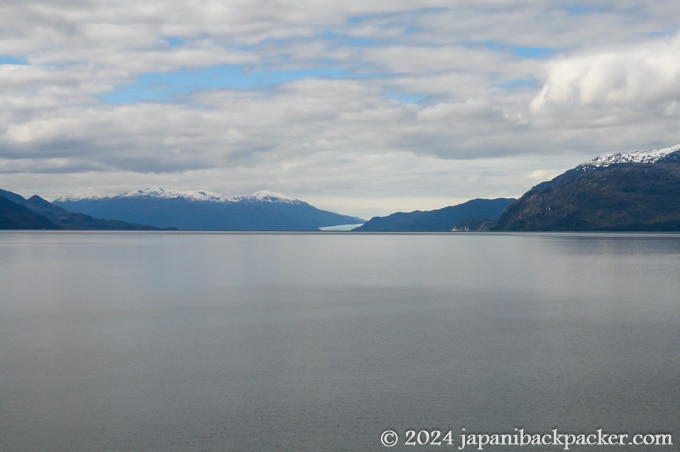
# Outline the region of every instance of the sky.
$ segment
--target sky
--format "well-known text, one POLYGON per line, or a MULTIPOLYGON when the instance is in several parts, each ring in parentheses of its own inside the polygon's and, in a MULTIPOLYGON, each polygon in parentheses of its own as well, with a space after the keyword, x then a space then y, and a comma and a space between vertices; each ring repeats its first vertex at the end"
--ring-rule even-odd
POLYGON ((481 0, 110 0, 3 0, 0 4, 0 187, 28 196, 36 193, 48 199, 72 195, 117 194, 149 186, 183 190, 208 190, 230 197, 268 189, 298 198, 321 208, 366 218, 401 211, 437 209, 475 198, 518 197, 532 187, 600 154, 666 147, 680 143, 680 3, 676 0, 635 1, 481 0))

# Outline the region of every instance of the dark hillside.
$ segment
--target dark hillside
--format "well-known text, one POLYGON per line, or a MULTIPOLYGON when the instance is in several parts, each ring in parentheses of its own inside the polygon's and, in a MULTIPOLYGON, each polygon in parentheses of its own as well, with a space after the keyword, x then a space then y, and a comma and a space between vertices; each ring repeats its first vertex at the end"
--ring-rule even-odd
POLYGON ((538 185, 524 195, 504 212, 494 229, 501 231, 680 231, 680 163, 669 161, 665 163, 641 164, 620 164, 585 172, 564 182, 538 185))

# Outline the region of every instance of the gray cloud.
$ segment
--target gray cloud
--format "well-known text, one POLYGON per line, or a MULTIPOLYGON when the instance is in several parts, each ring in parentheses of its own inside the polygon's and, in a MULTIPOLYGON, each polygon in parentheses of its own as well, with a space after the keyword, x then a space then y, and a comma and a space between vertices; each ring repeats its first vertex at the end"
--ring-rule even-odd
POLYGON ((676 20, 680 11, 677 1, 569 2, 569 8, 553 1, 472 1, 352 0, 344 2, 282 1, 110 2, 53 0, 4 1, 0 7, 0 54, 27 63, 0 65, 0 169, 6 189, 57 196, 73 191, 114 193, 149 185, 211 190, 231 195, 267 188, 297 196, 349 213, 367 216, 398 210, 433 208, 478 196, 516 196, 540 181, 602 152, 651 148, 680 142, 680 36, 676 20), (183 89, 179 81, 174 95, 163 101, 107 103, 104 96, 136 84, 140 73, 172 74, 177 70, 206 68, 217 65, 241 67, 242 78, 278 74, 270 84, 239 86, 237 82, 183 89))

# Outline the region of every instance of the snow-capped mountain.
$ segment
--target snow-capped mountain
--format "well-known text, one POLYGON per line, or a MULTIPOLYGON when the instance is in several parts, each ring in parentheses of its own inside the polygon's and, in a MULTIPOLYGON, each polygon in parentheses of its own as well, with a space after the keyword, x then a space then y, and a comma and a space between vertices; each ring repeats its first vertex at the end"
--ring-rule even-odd
POLYGON ((149 187, 141 189, 135 190, 116 195, 86 195, 76 194, 57 198, 54 202, 64 202, 86 200, 92 200, 122 198, 145 198, 168 199, 183 199, 193 201, 228 202, 238 202, 247 201, 299 203, 303 202, 298 199, 285 195, 271 191, 266 190, 258 191, 250 195, 242 195, 231 197, 227 197, 215 192, 200 190, 185 190, 167 189, 160 187, 149 187))
POLYGON ((542 182, 542 183, 533 188, 556 187, 567 183, 579 177, 584 173, 601 171, 619 166, 642 165, 650 165, 660 163, 680 162, 680 145, 675 145, 670 147, 641 151, 611 153, 602 155, 568 170, 560 175, 549 181, 542 182))
POLYGON ((672 147, 636 152, 625 152, 603 155, 575 167, 549 181, 544 182, 534 187, 506 209, 494 229, 506 231, 680 231, 680 144, 672 147))
POLYGON ((251 195, 230 197, 226 197, 214 192, 176 190, 153 187, 127 192, 119 195, 90 197, 78 196, 65 197, 56 199, 54 204, 73 211, 99 217, 174 228, 182 230, 317 230, 322 227, 362 223, 363 219, 338 214, 318 209, 301 200, 270 191, 259 191, 251 195))

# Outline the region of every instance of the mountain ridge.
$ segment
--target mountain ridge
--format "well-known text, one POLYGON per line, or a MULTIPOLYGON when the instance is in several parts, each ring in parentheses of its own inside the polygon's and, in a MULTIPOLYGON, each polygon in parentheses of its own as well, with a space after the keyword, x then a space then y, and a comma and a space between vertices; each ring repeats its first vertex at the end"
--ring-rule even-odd
MULTIPOLYGON (((448 206, 440 209, 429 211, 398 212, 384 217, 373 217, 363 225, 352 230, 358 232, 451 232, 457 224, 465 220, 487 220, 493 223, 501 214, 504 209, 515 200, 511 198, 481 199, 477 198, 454 206, 448 206)), ((480 221, 480 222, 474 224, 489 225, 480 221)))
POLYGON ((553 179, 536 185, 505 210, 493 230, 504 231, 680 231, 680 145, 670 147, 646 151, 614 153, 600 156, 566 171, 553 179))
POLYGON ((252 201, 285 202, 304 203, 301 200, 282 194, 267 190, 261 190, 249 195, 243 195, 227 197, 215 192, 203 190, 187 190, 167 189, 160 187, 146 187, 146 188, 130 191, 115 195, 72 195, 59 197, 52 201, 57 203, 87 200, 117 199, 128 198, 147 198, 170 199, 183 199, 193 201, 230 202, 252 201))
MULTIPOLYGON (((23 230, 23 229, 36 230, 56 230, 63 229, 43 216, 35 213, 22 204, 18 203, 6 196, 0 193, 0 229, 23 230)), ((5 190, 0 190, 1 193, 5 190)))
POLYGON ((273 230, 292 231, 296 230, 305 231, 318 230, 322 227, 362 223, 364 219, 319 209, 301 200, 285 195, 265 190, 249 195, 226 197, 217 193, 197 190, 185 191, 155 187, 142 189, 111 196, 81 197, 65 197, 57 199, 52 203, 70 210, 99 217, 153 225, 157 227, 171 227, 183 230, 207 230, 262 231, 273 230))
POLYGON ((0 229, 54 229, 77 230, 156 230, 160 228, 120 221, 99 219, 92 216, 79 213, 74 213, 53 204, 37 195, 34 195, 27 199, 22 196, 12 192, 0 189, 0 199, 4 201, 3 209, 0 213, 0 229))
POLYGON ((644 164, 657 163, 676 162, 680 161, 680 144, 664 148, 659 148, 641 151, 609 153, 601 155, 594 158, 589 161, 579 165, 575 169, 585 170, 589 169, 607 167, 611 165, 626 164, 644 164))

